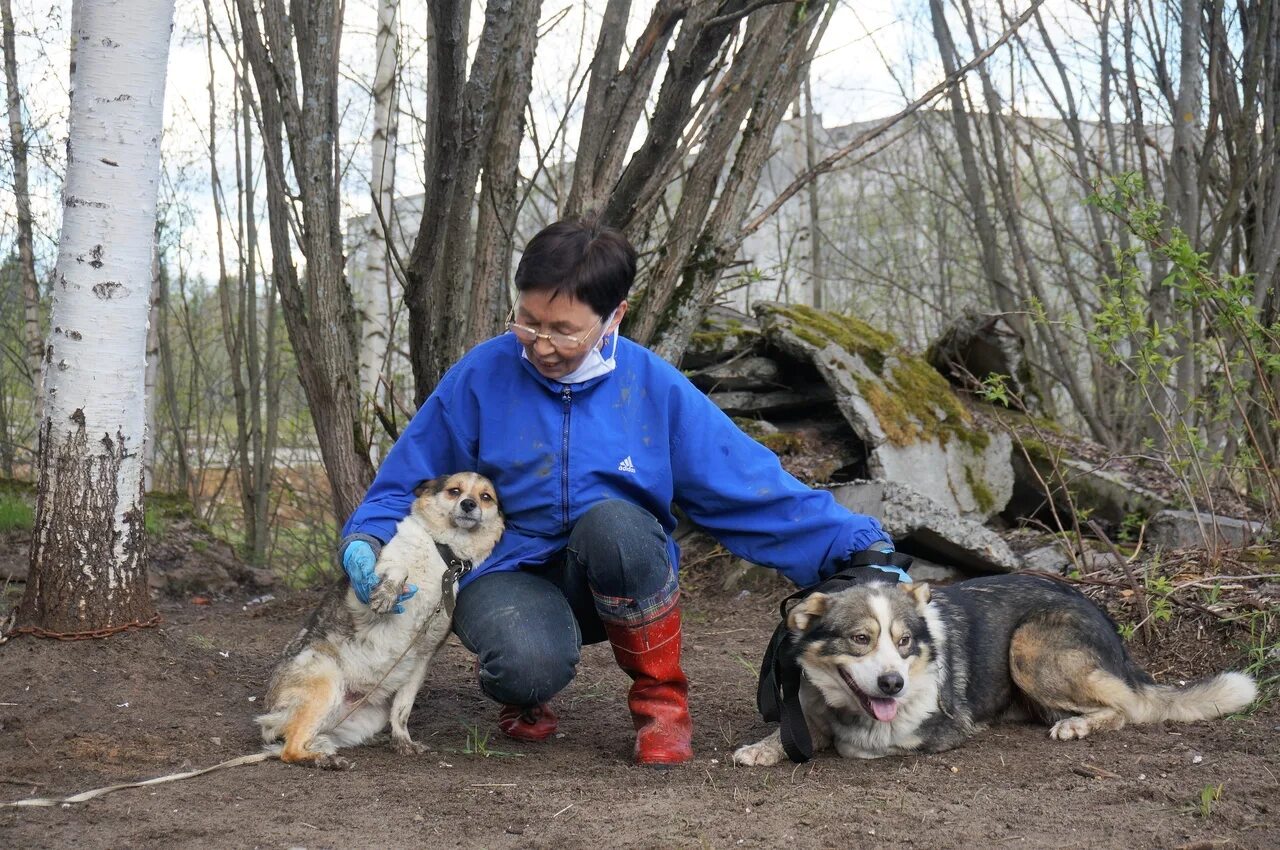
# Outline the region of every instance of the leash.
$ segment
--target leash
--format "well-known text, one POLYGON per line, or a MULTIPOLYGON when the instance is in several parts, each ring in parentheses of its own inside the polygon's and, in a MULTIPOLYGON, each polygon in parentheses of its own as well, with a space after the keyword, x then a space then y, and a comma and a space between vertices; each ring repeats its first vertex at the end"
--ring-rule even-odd
POLYGON ((470 572, 474 565, 472 561, 458 556, 450 546, 437 542, 435 544, 439 554, 446 565, 446 569, 442 577, 441 597, 432 611, 426 618, 402 651, 375 684, 355 701, 347 712, 334 724, 335 728, 344 722, 369 699, 370 695, 375 692, 404 658, 417 641, 425 632, 442 610, 451 618, 456 607, 456 596, 455 585, 464 576, 470 572))
POLYGON ((786 622, 792 606, 815 593, 836 593, 854 586, 878 583, 895 583, 910 567, 913 558, 902 553, 869 550, 853 554, 846 560, 847 566, 828 578, 798 591, 783 599, 779 607, 781 621, 773 633, 762 660, 757 695, 757 707, 765 722, 778 722, 781 742, 790 760, 795 763, 804 763, 812 758, 813 748, 799 695, 803 672, 798 659, 799 647, 786 622))
POLYGON ((0 803, 0 807, 43 807, 66 806, 87 801, 120 790, 161 784, 191 778, 226 768, 257 763, 278 757, 275 753, 265 752, 258 753, 237 757, 206 768, 167 775, 141 781, 112 785, 84 792, 65 798, 30 798, 9 802, 0 803))
MULTIPOLYGON (((437 542, 436 547, 447 568, 442 578, 442 589, 441 600, 448 615, 452 618, 456 605, 456 594, 454 588, 455 584, 471 571, 474 565, 471 560, 460 558, 448 545, 437 542)), ((439 606, 433 613, 432 618, 439 612, 439 606)))
MULTIPOLYGON (((185 780, 223 769, 259 763, 279 757, 277 752, 263 751, 234 758, 209 767, 166 775, 145 780, 102 787, 64 798, 32 798, 0 803, 0 807, 44 807, 67 806, 88 801, 117 791, 185 780)), ((442 579, 441 599, 416 632, 410 642, 375 685, 355 702, 350 709, 335 725, 339 725, 352 715, 386 679, 443 609, 451 617, 456 607, 455 583, 473 569, 473 562, 459 557, 448 545, 436 543, 437 549, 447 567, 442 579)))

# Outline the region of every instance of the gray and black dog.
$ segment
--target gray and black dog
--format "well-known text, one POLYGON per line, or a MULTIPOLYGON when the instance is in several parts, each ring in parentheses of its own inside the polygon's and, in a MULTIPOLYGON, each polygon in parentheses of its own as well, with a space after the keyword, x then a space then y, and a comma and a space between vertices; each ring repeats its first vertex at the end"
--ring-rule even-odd
MULTIPOLYGON (((1069 740, 1134 723, 1207 720, 1241 710, 1257 698, 1256 682, 1243 673, 1227 672, 1182 687, 1159 685, 1129 657, 1112 619, 1074 588, 1041 576, 1009 575, 975 579, 931 591, 927 584, 871 583, 828 594, 815 591, 789 611, 786 621, 800 671, 799 699, 814 751, 832 745, 844 757, 868 758, 952 749, 992 721, 1035 718, 1049 725, 1052 739, 1069 740)), ((742 765, 772 765, 788 757, 778 731, 761 742, 739 748, 733 759, 742 765)))

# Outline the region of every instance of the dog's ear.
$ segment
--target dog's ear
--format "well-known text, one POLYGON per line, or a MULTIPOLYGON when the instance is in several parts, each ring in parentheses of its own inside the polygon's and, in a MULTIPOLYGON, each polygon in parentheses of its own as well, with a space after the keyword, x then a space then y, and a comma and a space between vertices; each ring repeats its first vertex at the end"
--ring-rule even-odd
POLYGON ((904 592, 913 599, 917 608, 922 612, 931 600, 931 590, 927 582, 915 582, 913 583, 903 583, 901 586, 904 592))
POLYGON ((826 614, 830 607, 830 597, 823 593, 812 593, 789 612, 787 620, 789 629, 798 634, 804 633, 826 614))
POLYGON ((447 480, 448 476, 438 476, 438 477, 424 481, 417 485, 414 489, 414 494, 418 497, 429 494, 435 494, 441 492, 447 480))

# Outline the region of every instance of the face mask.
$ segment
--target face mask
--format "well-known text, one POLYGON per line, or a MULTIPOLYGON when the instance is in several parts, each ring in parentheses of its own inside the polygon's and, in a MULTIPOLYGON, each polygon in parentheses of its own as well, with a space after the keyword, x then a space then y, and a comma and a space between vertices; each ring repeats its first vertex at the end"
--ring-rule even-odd
MULTIPOLYGON (((616 328, 613 333, 608 335, 592 348, 578 367, 570 373, 557 379, 561 384, 577 384, 612 372, 616 367, 616 353, 618 332, 616 328), (606 347, 610 352, 607 358, 602 353, 606 347)), ((612 322, 617 312, 616 308, 602 324, 607 328, 612 322)), ((527 359, 527 354, 522 353, 527 359)))

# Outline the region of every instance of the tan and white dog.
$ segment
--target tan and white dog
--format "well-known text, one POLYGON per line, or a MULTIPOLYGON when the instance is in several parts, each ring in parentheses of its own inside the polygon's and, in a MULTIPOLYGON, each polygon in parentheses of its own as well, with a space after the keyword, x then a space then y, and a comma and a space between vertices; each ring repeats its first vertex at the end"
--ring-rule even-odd
POLYGON ((428 481, 418 487, 410 512, 398 525, 394 537, 383 547, 375 569, 381 580, 365 606, 351 589, 323 603, 273 674, 266 701, 268 712, 256 718, 268 746, 284 738, 279 754, 282 761, 338 769, 351 768, 350 761, 335 754, 338 748, 360 745, 391 723, 391 747, 399 754, 419 754, 426 749, 408 733, 407 720, 432 658, 450 633, 452 606, 444 597, 456 590, 445 576, 449 568, 438 546, 448 547, 458 562, 480 563, 490 554, 504 530, 503 516, 491 481, 477 473, 462 472, 428 481), (404 613, 391 613, 406 582, 418 585, 418 593, 403 603, 404 613))

